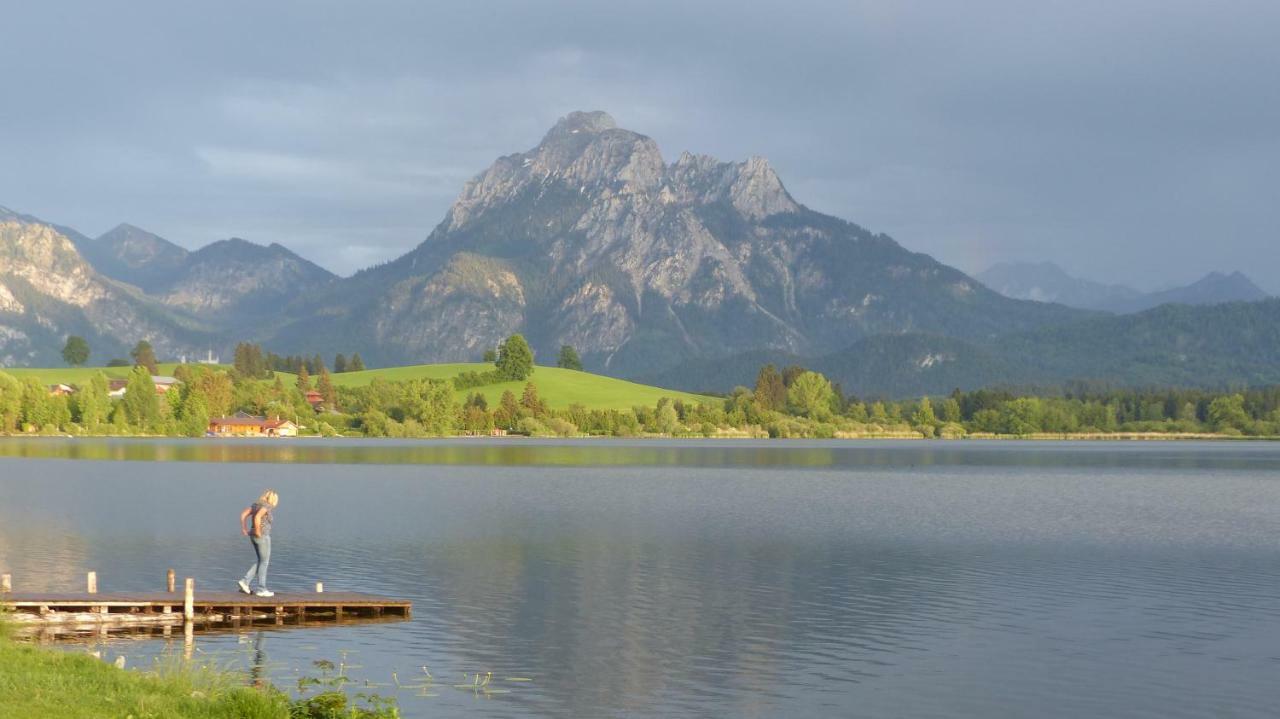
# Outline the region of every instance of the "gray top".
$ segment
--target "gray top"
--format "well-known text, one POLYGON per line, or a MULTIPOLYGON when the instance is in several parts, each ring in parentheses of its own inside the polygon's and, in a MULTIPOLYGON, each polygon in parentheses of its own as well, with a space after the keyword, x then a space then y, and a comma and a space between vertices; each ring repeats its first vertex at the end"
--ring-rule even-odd
POLYGON ((271 528, 273 519, 273 510, 269 506, 255 502, 250 509, 250 514, 248 518, 250 534, 253 535, 253 527, 254 517, 261 512, 262 514, 260 521, 261 532, 259 536, 269 536, 271 532, 271 528))

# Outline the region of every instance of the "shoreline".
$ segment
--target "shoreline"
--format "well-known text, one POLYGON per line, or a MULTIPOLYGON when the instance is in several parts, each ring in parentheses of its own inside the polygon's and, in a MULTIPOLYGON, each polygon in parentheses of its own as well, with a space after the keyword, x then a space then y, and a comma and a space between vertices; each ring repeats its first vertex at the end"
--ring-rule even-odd
POLYGON ((838 434, 833 437, 771 437, 746 434, 700 435, 668 435, 646 434, 630 436, 603 435, 541 436, 510 434, 499 436, 457 434, 414 437, 373 437, 361 435, 302 435, 290 437, 248 436, 191 437, 156 434, 76 434, 56 433, 46 434, 34 433, 0 433, 0 439, 58 440, 99 439, 172 440, 218 443, 268 442, 286 444, 299 440, 368 440, 379 442, 388 440, 413 441, 462 440, 493 443, 533 441, 542 442, 561 440, 659 441, 664 440, 697 441, 734 441, 751 440, 783 443, 795 441, 816 441, 849 442, 890 440, 959 442, 970 441, 1054 441, 1077 442, 1166 441, 1280 441, 1280 435, 1240 435, 1213 433, 1114 432, 1110 433, 1036 433, 1021 435, 978 432, 949 437, 925 437, 918 433, 893 432, 880 434, 838 434))

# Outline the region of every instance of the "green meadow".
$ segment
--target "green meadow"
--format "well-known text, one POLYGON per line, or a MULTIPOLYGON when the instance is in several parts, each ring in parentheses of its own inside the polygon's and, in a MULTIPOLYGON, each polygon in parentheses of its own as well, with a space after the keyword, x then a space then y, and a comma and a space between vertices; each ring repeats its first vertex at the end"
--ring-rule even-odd
MULTIPOLYGON (((653 406, 663 397, 695 403, 713 401, 710 397, 645 385, 586 372, 545 366, 537 366, 528 380, 537 386, 540 398, 552 408, 564 408, 577 403, 590 409, 626 409, 640 405, 653 406)), ((486 372, 494 367, 490 363, 453 363, 397 367, 350 372, 330 375, 335 385, 352 387, 368 384, 378 377, 387 381, 404 381, 423 378, 450 379, 464 372, 486 372)), ((474 392, 482 393, 491 407, 496 405, 504 391, 512 391, 518 399, 523 392, 525 380, 488 385, 458 392, 459 400, 474 392)))
MULTIPOLYGON (((663 397, 695 403, 713 401, 710 397, 645 385, 586 372, 538 365, 529 379, 537 386, 540 398, 551 408, 559 409, 578 404, 590 409, 628 409, 634 406, 653 406, 663 397)), ((376 377, 393 383, 417 379, 449 380, 464 372, 486 372, 494 367, 490 363, 446 363, 395 367, 331 374, 331 380, 337 387, 355 387, 370 384, 376 377)), ((102 371, 110 378, 126 378, 132 367, 83 367, 79 368, 6 368, 2 371, 19 378, 34 376, 46 384, 62 383, 76 385, 87 383, 94 373, 102 371)), ((481 392, 492 407, 496 405, 504 391, 511 390, 519 399, 524 389, 524 380, 489 385, 456 392, 459 400, 474 392, 481 392)), ((177 364, 163 363, 158 366, 160 374, 172 375, 177 364)), ((277 372, 287 383, 295 382, 295 376, 289 373, 277 372)))

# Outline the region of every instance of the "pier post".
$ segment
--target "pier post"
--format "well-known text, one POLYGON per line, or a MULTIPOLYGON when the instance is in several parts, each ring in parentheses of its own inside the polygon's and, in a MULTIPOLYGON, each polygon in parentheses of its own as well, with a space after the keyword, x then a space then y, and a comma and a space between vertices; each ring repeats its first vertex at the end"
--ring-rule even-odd
POLYGON ((175 593, 175 571, 172 569, 168 569, 167 573, 166 582, 167 591, 170 593, 175 593))
POLYGON ((0 576, 0 592, 12 592, 12 579, 10 574, 7 573, 0 576))
POLYGON ((184 621, 189 624, 194 620, 194 593, 195 579, 186 577, 184 587, 184 607, 183 612, 184 621))
POLYGON ((92 594, 97 594, 97 576, 96 571, 88 571, 86 579, 87 589, 87 593, 92 594))
POLYGON ((323 593, 324 587, 323 582, 315 582, 315 593, 323 593))

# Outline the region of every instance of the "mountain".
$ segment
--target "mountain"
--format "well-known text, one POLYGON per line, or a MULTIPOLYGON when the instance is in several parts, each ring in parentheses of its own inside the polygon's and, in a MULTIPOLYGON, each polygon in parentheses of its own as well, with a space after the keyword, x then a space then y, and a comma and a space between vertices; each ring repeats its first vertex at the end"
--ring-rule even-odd
POLYGON ((169 306, 228 320, 262 322, 262 315, 275 316, 298 293, 325 286, 337 279, 333 274, 278 244, 262 246, 236 237, 213 243, 184 256, 182 261, 168 273, 150 283, 148 293, 169 306))
POLYGON ((1116 307, 1131 303, 1144 295, 1140 291, 1121 285, 1109 285, 1073 277, 1052 262, 1028 263, 999 263, 976 275, 975 279, 1006 297, 1044 302, 1052 302, 1083 309, 1114 311, 1116 307))
POLYGON ((1194 305, 1208 305, 1232 302, 1251 302, 1267 298, 1268 294, 1260 288, 1241 272, 1237 271, 1227 274, 1213 271, 1190 285, 1146 294, 1127 303, 1120 303, 1116 311, 1123 312, 1136 312, 1170 303, 1194 305))
POLYGON ((1230 302, 1250 302, 1267 298, 1267 294, 1239 271, 1228 274, 1212 272, 1191 285, 1161 291, 1146 293, 1121 285, 1109 285, 1078 278, 1070 275, 1052 262, 1035 263, 999 263, 974 277, 986 286, 1009 298, 1059 303, 1071 307, 1125 314, 1137 312, 1171 303, 1197 305, 1206 305, 1230 302))
POLYGON ((98 273, 81 255, 72 240, 54 225, 0 207, 0 365, 61 364, 59 353, 67 335, 77 334, 88 338, 97 362, 125 355, 137 339, 148 339, 163 356, 196 351, 210 328, 143 295, 139 290, 98 273))
POLYGON ((145 291, 153 291, 157 284, 164 282, 181 267, 189 254, 187 250, 159 236, 129 224, 121 224, 93 240, 82 239, 75 243, 84 257, 100 274, 140 287, 145 291))
POLYGON ((721 357, 748 351, 773 350, 805 355, 835 351, 866 336, 911 331, 975 338, 1070 321, 1088 315, 1069 308, 1007 299, 956 270, 851 223, 812 211, 795 201, 767 161, 758 157, 737 163, 686 153, 667 165, 653 139, 619 127, 604 112, 575 112, 560 120, 534 149, 503 157, 467 183, 445 217, 422 244, 394 262, 366 271, 311 299, 310 313, 276 335, 274 344, 313 350, 356 347, 379 363, 420 362, 474 358, 512 332, 523 332, 540 355, 551 356, 563 343, 577 347, 588 367, 621 376, 636 376, 691 359, 721 357))
POLYGON ((1207 305, 1167 304, 1135 314, 1095 317, 1063 325, 1010 333, 985 342, 913 333, 870 337, 835 353, 811 357, 749 353, 717 361, 692 362, 641 377, 645 382, 692 391, 729 391, 736 385, 751 386, 760 367, 767 361, 780 366, 795 364, 820 371, 841 384, 844 391, 864 397, 906 397, 993 386, 1051 386, 1081 379, 1119 386, 1195 386, 1216 388, 1280 383, 1280 299, 1207 305))
MULTIPOLYGON (((133 285, 166 306, 188 312, 200 313, 205 319, 232 321, 241 330, 246 320, 253 324, 260 323, 263 307, 270 307, 272 317, 298 294, 334 281, 336 276, 278 244, 263 246, 237 238, 219 241, 191 252, 159 236, 129 224, 122 224, 93 240, 82 237, 75 244, 85 259, 102 275, 133 285)), ((246 333, 242 340, 255 333, 246 333)))

